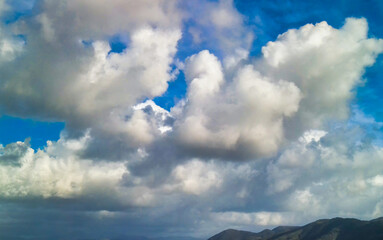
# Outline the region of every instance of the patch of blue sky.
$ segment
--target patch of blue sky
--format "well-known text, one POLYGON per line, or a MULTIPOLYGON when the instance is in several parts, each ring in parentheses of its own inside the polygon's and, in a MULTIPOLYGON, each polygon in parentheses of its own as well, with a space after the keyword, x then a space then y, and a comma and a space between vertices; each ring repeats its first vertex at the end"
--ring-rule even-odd
POLYGON ((6 0, 6 3, 9 7, 8 11, 2 16, 2 20, 6 23, 8 24, 14 22, 18 19, 23 16, 29 15, 33 15, 34 13, 33 9, 36 5, 37 0, 6 0))
MULTIPOLYGON (((159 106, 169 111, 172 107, 185 97, 187 87, 187 83, 186 83, 184 74, 181 70, 176 78, 172 81, 168 83, 168 88, 166 92, 161 96, 154 98, 153 101, 159 106)), ((174 71, 175 67, 175 65, 173 69, 174 71)))
POLYGON ((367 114, 372 116, 377 120, 375 121, 383 122, 383 108, 382 110, 383 102, 383 55, 380 55, 377 59, 375 64, 371 67, 367 69, 365 75, 364 73, 365 84, 357 88, 357 93, 355 101, 360 109, 367 114))
POLYGON ((23 141, 28 138, 31 139, 30 143, 32 148, 35 149, 42 148, 46 145, 46 141, 49 140, 55 141, 59 139, 60 133, 66 125, 62 122, 45 122, 29 119, 25 119, 4 115, 0 117, 0 144, 6 145, 7 144, 18 141, 23 141))
POLYGON ((118 34, 113 36, 109 38, 109 44, 111 49, 109 53, 121 53, 127 48, 129 44, 129 38, 123 35, 118 34))

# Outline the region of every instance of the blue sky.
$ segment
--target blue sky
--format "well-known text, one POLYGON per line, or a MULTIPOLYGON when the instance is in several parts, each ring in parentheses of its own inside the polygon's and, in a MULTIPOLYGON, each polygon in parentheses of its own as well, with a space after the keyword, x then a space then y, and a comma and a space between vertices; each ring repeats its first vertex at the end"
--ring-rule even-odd
POLYGON ((108 1, 69 0, 65 2, 50 0, 0 0, 0 155, 0 239, 115 239, 119 237, 143 236, 155 239, 162 237, 205 239, 229 227, 254 231, 281 225, 299 225, 318 219, 338 216, 372 219, 383 215, 383 113, 380 107, 383 103, 383 3, 377 0, 361 1, 283 1, 207 0, 185 1, 118 0, 108 1))

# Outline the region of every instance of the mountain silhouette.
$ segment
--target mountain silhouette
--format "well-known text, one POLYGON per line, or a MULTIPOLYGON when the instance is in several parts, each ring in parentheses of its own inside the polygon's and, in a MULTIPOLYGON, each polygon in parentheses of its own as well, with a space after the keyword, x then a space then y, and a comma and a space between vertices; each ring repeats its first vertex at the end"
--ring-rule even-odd
POLYGON ((217 234, 207 240, 383 240, 383 218, 380 218, 369 221, 364 221, 356 219, 346 218, 334 218, 332 219, 322 219, 300 227, 292 226, 281 226, 271 230, 267 229, 257 233, 252 232, 229 229, 217 234))

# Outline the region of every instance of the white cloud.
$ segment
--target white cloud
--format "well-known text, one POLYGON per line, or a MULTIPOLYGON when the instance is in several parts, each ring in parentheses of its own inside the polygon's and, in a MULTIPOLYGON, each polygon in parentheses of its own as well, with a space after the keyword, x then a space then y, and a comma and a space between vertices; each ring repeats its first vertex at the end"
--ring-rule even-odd
POLYGON ((0 39, 0 63, 7 62, 14 60, 22 51, 23 49, 24 43, 22 40, 14 38, 5 38, 7 37, 0 39))
POLYGON ((208 191, 212 188, 220 187, 222 183, 222 178, 221 173, 217 170, 213 164, 208 164, 197 160, 193 160, 184 165, 180 165, 173 169, 172 174, 176 182, 179 186, 181 190, 187 193, 198 195, 208 191))
POLYGON ((383 185, 383 175, 376 175, 375 177, 371 178, 368 180, 370 184, 374 185, 372 186, 382 187, 383 185))
POLYGON ((123 163, 104 162, 94 163, 89 160, 80 160, 74 153, 84 147, 85 141, 81 139, 78 142, 61 140, 57 143, 49 143, 46 149, 35 152, 24 143, 18 142, 16 146, 5 146, 3 155, 14 155, 17 165, 0 164, 0 176, 1 198, 25 198, 40 197, 49 198, 53 197, 66 198, 73 198, 81 196, 94 195, 100 195, 109 194, 105 190, 114 192, 115 194, 123 174, 128 173, 123 163))
POLYGON ((341 29, 336 29, 323 22, 314 25, 308 24, 298 29, 292 29, 283 34, 279 35, 276 41, 268 43, 262 50, 264 57, 263 61, 265 74, 295 83, 304 95, 296 116, 287 122, 289 135, 297 136, 306 130, 313 128, 321 128, 325 122, 331 119, 347 119, 349 112, 349 102, 353 97, 352 88, 363 82, 361 78, 366 67, 371 66, 375 61, 376 56, 383 51, 383 40, 367 37, 368 26, 365 19, 348 18, 341 29))
POLYGON ((209 53, 209 51, 205 50, 195 55, 194 55, 187 59, 185 69, 186 80, 189 82, 188 91, 188 99, 191 101, 200 101, 199 103, 201 104, 208 100, 207 98, 212 95, 213 95, 219 91, 221 86, 224 81, 222 70, 222 67, 219 61, 214 55, 209 53))
POLYGON ((148 100, 143 103, 138 104, 133 107, 136 110, 142 110, 152 117, 151 119, 155 121, 153 123, 155 126, 161 133, 162 134, 172 131, 172 125, 174 120, 171 114, 166 110, 162 108, 157 105, 151 100, 148 100))
POLYGON ((326 207, 328 205, 324 202, 320 201, 320 198, 311 193, 309 189, 304 189, 306 190, 297 190, 292 193, 287 201, 288 208, 289 210, 294 212, 298 212, 309 215, 320 215, 327 211, 326 207))
POLYGON ((170 67, 177 49, 177 42, 182 36, 175 18, 168 22, 167 18, 179 16, 174 4, 159 1, 147 8, 149 2, 116 1, 106 4, 102 1, 68 1, 62 4, 55 1, 43 1, 41 5, 41 14, 28 16, 12 24, 11 33, 0 40, 0 62, 9 61, 6 65, 0 65, 0 72, 3 78, 0 88, 1 107, 4 113, 24 117, 66 121, 68 136, 77 136, 91 127, 93 136, 98 135, 97 140, 106 138, 134 147, 150 143, 156 135, 148 125, 143 114, 132 110, 133 105, 147 98, 153 98, 161 95, 167 90, 168 84, 174 77, 170 67), (116 34, 123 34, 122 38, 128 46, 122 53, 112 53, 107 39, 116 34), (25 35, 26 43, 13 37, 11 34, 25 35), (137 7, 133 14, 126 14, 132 4, 137 7), (113 9, 121 9, 121 14, 114 14, 113 9), (86 24, 89 28, 85 30, 82 24, 86 24), (150 24, 146 24, 144 19, 148 20, 150 24))
POLYGON ((262 211, 264 212, 254 212, 250 213, 236 212, 226 212, 212 213, 213 221, 224 222, 234 225, 242 225, 271 226, 277 226, 289 224, 294 224, 295 220, 293 215, 289 213, 281 212, 268 212, 262 211))
POLYGON ((245 151, 244 154, 255 154, 261 156, 267 156, 276 152, 283 141, 283 118, 292 116, 297 110, 300 99, 300 91, 294 84, 280 80, 276 81, 263 76, 250 65, 245 66, 240 69, 232 81, 223 82, 222 67, 215 57, 204 50, 188 60, 186 66, 186 77, 189 82, 186 105, 184 107, 184 115, 176 123, 181 138, 189 144, 203 148, 207 148, 232 151, 245 151))
POLYGON ((301 214, 302 219, 312 220, 319 218, 337 216, 367 218, 372 218, 378 216, 373 213, 379 211, 378 204, 382 196, 381 191, 381 177, 383 152, 382 148, 373 145, 365 139, 368 130, 359 130, 355 132, 354 128, 333 130, 315 141, 314 139, 310 142, 298 141, 282 152, 281 156, 274 161, 270 162, 268 168, 268 188, 270 196, 288 196, 282 203, 282 210, 301 214))
MULTIPOLYGON (((367 24, 365 19, 355 19, 349 18, 341 29, 334 29, 325 22, 314 25, 309 24, 297 29, 290 30, 279 36, 275 42, 269 42, 262 50, 264 56, 253 64, 242 64, 229 72, 223 71, 219 61, 205 50, 193 56, 186 62, 185 73, 189 83, 186 101, 182 102, 175 110, 174 114, 183 109, 181 116, 176 116, 176 125, 182 140, 200 153, 228 155, 227 152, 236 153, 236 157, 245 156, 265 157, 274 155, 286 143, 285 139, 295 140, 303 133, 312 129, 322 129, 329 120, 342 119, 348 116, 349 109, 348 105, 353 96, 352 89, 358 84, 362 82, 361 77, 366 67, 373 64, 377 55, 383 51, 383 40, 367 38, 367 24)), ((320 131, 318 136, 311 136, 316 139, 321 137, 320 131)), ((311 137, 307 135, 301 139, 311 137)))
POLYGON ((275 163, 272 162, 268 165, 267 169, 269 185, 269 192, 271 193, 284 191, 292 187, 295 183, 299 177, 299 175, 304 173, 308 169, 312 168, 317 158, 320 158, 316 152, 312 150, 312 145, 318 142, 326 133, 322 131, 318 130, 311 130, 304 133, 302 137, 300 137, 297 143, 292 143, 277 159, 275 163))

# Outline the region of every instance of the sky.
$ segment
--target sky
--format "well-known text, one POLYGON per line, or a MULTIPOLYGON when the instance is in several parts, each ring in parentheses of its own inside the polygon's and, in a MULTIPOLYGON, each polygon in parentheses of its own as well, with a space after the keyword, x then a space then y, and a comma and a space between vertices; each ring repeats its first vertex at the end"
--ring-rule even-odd
POLYGON ((65 0, 0 0, 0 239, 46 239, 133 239, 138 236, 154 239, 205 239, 228 228, 256 231, 281 225, 301 225, 320 218, 345 217, 371 219, 383 216, 383 53, 383 2, 376 0, 297 1, 265 0, 252 1, 242 0, 65 0))

